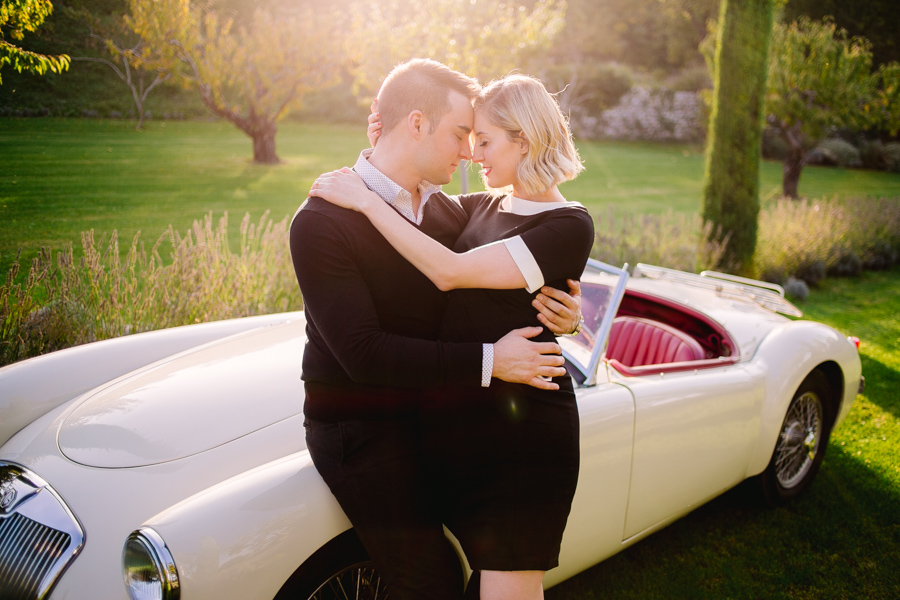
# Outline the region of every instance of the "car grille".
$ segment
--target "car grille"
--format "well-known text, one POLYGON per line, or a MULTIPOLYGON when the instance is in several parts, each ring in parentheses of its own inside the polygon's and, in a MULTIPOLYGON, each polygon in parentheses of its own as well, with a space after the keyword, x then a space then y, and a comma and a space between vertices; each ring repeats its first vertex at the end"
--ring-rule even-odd
POLYGON ((19 514, 15 514, 0 522, 0 583, 0 600, 31 600, 39 597, 41 583, 61 557, 72 537, 65 533, 43 525, 19 514))
POLYGON ((39 600, 46 597, 64 571, 80 551, 84 543, 84 532, 77 520, 56 492, 41 478, 21 466, 0 461, 0 600, 39 600))

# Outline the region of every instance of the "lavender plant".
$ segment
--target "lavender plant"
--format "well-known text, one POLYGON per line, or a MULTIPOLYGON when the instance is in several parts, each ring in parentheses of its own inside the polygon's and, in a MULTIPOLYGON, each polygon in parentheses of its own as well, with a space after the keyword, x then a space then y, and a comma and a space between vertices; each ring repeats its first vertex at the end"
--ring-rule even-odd
MULTIPOLYGON (((300 309, 303 305, 292 268, 288 240, 289 217, 274 223, 267 212, 255 223, 246 214, 239 227, 240 239, 236 252, 229 245, 227 213, 216 221, 211 212, 182 234, 171 226, 147 249, 139 231, 125 253, 120 253, 117 232, 97 240, 93 231, 83 232, 78 256, 71 244, 55 254, 44 248, 33 261, 24 281, 19 281, 19 263, 14 263, 0 289, 0 365, 75 345, 143 331, 209 321, 300 309)), ((854 275, 865 269, 885 268, 900 261, 900 198, 862 198, 849 200, 781 201, 761 211, 755 265, 758 277, 783 284, 791 277, 812 285, 827 275, 854 275)), ((726 241, 718 242, 700 216, 681 213, 622 215, 610 210, 598 215, 593 257, 614 264, 643 262, 694 273, 720 263, 726 241)))
POLYGON ((96 240, 93 231, 82 233, 82 254, 77 260, 71 244, 54 255, 45 248, 33 262, 25 283, 16 283, 18 264, 14 265, 0 289, 0 364, 5 364, 54 350, 131 333, 201 322, 300 309, 302 304, 291 265, 288 243, 288 218, 273 223, 267 212, 254 224, 246 214, 240 225, 240 241, 237 253, 229 248, 227 212, 215 225, 212 212, 182 235, 171 227, 158 238, 148 253, 139 232, 121 259, 116 231, 107 239, 96 240))

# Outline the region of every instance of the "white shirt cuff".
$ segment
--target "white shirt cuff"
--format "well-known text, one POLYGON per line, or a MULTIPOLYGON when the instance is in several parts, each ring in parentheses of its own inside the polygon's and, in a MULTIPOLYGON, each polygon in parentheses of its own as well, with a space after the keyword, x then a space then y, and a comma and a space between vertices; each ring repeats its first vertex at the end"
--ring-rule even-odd
POLYGON ((493 344, 483 344, 482 372, 481 383, 481 387, 489 387, 491 381, 493 369, 493 363, 494 349, 493 344))
POLYGON ((542 287, 544 283, 544 278, 540 268, 521 236, 515 236, 515 237, 502 240, 524 278, 526 282, 526 289, 529 293, 533 293, 542 287))

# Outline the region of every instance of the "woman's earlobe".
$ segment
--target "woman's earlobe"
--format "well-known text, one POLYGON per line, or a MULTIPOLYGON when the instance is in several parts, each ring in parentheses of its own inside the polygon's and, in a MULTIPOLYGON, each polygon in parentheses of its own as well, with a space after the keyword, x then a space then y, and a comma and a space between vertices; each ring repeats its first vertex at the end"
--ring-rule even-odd
POLYGON ((520 152, 522 155, 526 155, 528 153, 529 149, 529 145, 528 141, 523 138, 518 138, 518 139, 520 147, 520 152))

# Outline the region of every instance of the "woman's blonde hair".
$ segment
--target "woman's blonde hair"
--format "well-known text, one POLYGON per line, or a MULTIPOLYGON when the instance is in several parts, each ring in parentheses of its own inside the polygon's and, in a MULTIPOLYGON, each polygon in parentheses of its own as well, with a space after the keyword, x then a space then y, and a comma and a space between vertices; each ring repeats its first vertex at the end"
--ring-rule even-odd
POLYGON ((537 78, 519 74, 512 74, 492 82, 483 88, 473 104, 477 113, 482 114, 490 123, 505 130, 510 140, 524 139, 529 147, 527 154, 522 157, 517 168, 517 179, 522 191, 529 194, 541 193, 562 182, 574 179, 584 168, 574 144, 567 120, 555 99, 537 78))

